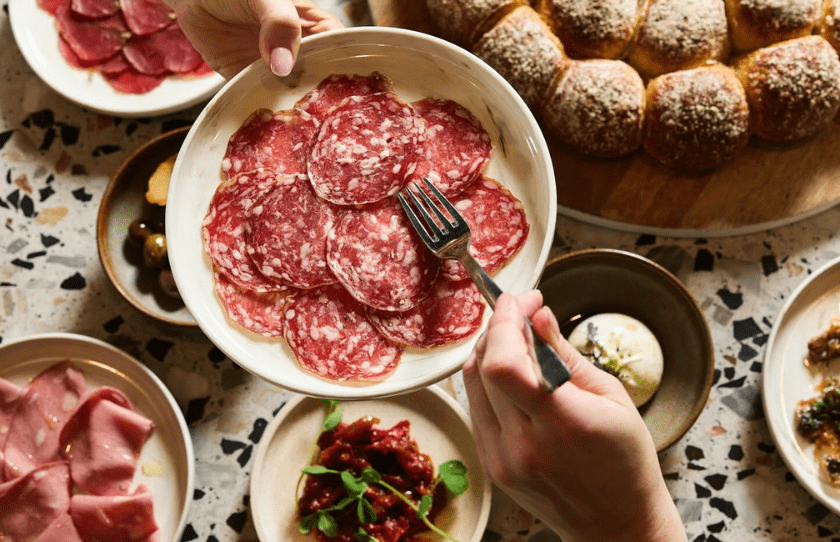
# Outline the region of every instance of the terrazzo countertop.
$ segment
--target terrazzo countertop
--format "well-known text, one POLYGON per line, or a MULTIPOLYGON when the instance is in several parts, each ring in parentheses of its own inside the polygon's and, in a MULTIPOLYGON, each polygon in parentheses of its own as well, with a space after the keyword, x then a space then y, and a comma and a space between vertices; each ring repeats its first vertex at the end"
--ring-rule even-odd
MULTIPOLYGON (((249 508, 249 480, 256 448, 271 417, 293 395, 259 380, 233 363, 198 330, 163 326, 135 310, 114 289, 99 264, 96 241, 97 208, 110 175, 131 152, 153 136, 192 122, 202 107, 159 118, 114 118, 89 112, 56 95, 31 71, 15 45, 5 2, 0 20, 0 216, 0 344, 42 332, 72 332, 104 340, 130 353, 157 374, 174 394, 189 424, 196 455, 196 483, 183 541, 257 541, 249 508)), ((675 273, 695 296, 709 324, 715 346, 715 378, 707 406, 687 435, 660 455, 663 472, 680 511, 690 541, 743 540, 840 540, 840 518, 805 492, 779 456, 764 417, 760 395, 764 348, 778 312, 793 290, 814 271, 840 253, 840 208, 822 214, 770 231, 734 237, 674 238, 617 232, 558 216, 554 255, 591 247, 625 249, 651 258, 675 273)), ((485 542, 545 542, 558 539, 496 490, 485 542)), ((365 2, 332 0, 320 3, 341 16, 348 25, 368 24, 365 2)), ((468 408, 459 373, 439 384, 468 408)))

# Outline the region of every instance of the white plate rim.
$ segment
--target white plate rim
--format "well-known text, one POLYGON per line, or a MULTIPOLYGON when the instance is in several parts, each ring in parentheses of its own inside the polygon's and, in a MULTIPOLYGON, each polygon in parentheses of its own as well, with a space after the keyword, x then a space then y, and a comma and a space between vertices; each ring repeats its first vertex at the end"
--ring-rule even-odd
MULTIPOLYGON (((258 503, 262 500, 254 497, 261 494, 266 486, 265 479, 262 475, 268 450, 275 435, 289 415, 305 401, 324 401, 320 399, 301 395, 296 395, 286 402, 269 424, 264 432, 257 450, 250 481, 251 511, 258 538, 263 542, 270 542, 275 539, 270 537, 258 503)), ((439 401, 458 418, 470 437, 470 441, 475 445, 470 418, 458 402, 438 386, 434 384, 412 393, 418 398, 414 403, 414 408, 419 411, 428 400, 439 401)), ((482 487, 480 511, 476 524, 476 529, 471 539, 461 542, 481 542, 488 521, 492 502, 492 484, 485 477, 482 470, 477 473, 468 473, 470 483, 475 484, 476 476, 482 481, 482 487)), ((353 406, 364 405, 362 408, 371 410, 370 415, 376 416, 374 402, 350 402, 353 406)), ((377 398, 373 401, 386 404, 395 397, 377 398)), ((471 453, 478 457, 478 450, 470 449, 471 453)), ((402 396, 399 398, 405 400, 409 396, 402 396)), ((465 498, 466 494, 454 498, 465 498)), ((299 470, 303 465, 293 467, 299 470)), ((296 481, 296 476, 290 477, 296 481)), ((338 406, 345 406, 344 402, 338 406)), ((443 428, 438 429, 443 432, 443 428)))
MULTIPOLYGON (((106 366, 118 374, 128 370, 147 380, 154 387, 144 391, 157 394, 159 398, 164 398, 169 408, 169 413, 178 421, 178 432, 182 435, 183 460, 181 477, 185 475, 183 506, 170 542, 179 542, 185 529, 192 500, 195 482, 195 461, 194 450, 189 430, 183 415, 175 399, 165 385, 151 370, 134 358, 123 351, 101 340, 79 334, 62 332, 52 332, 29 335, 0 345, 0 360, 4 361, 3 372, 7 373, 19 365, 44 363, 48 364, 61 359, 69 359, 78 365, 82 359, 92 363, 106 366), (15 365, 7 365, 5 357, 11 353, 17 352, 15 365), (59 347, 62 354, 54 353, 46 355, 41 352, 49 348, 51 352, 59 347)), ((155 497, 155 505, 165 500, 155 497)))
POLYGON ((218 74, 213 72, 197 77, 169 77, 156 88, 144 94, 126 94, 114 90, 98 72, 71 67, 61 55, 58 48, 58 34, 54 17, 38 6, 36 0, 8 0, 9 17, 13 35, 20 51, 27 63, 40 79, 56 92, 76 104, 96 112, 114 116, 135 117, 165 115, 185 109, 208 99, 224 84, 224 79, 218 74))

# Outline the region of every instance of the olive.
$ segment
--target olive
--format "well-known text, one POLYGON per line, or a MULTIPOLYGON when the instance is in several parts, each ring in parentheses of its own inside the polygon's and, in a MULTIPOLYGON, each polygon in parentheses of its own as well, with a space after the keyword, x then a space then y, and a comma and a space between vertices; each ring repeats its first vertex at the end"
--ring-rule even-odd
POLYGON ((165 294, 173 298, 180 299, 181 297, 174 279, 174 277, 170 269, 162 269, 158 276, 158 282, 161 289, 165 294))
POLYGON ((142 219, 136 219, 130 223, 128 228, 129 240, 137 246, 143 246, 147 238, 154 233, 154 229, 152 228, 151 224, 142 219))
POLYGON ((144 242, 143 249, 144 262, 147 267, 156 268, 162 268, 168 266, 167 247, 165 235, 156 233, 149 236, 144 242))

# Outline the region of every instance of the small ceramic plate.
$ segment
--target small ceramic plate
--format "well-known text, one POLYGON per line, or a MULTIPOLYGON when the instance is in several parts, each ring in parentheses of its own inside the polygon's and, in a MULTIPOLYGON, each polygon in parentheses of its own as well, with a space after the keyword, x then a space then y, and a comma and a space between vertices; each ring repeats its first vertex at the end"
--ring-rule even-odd
POLYGON ((170 77, 159 86, 146 94, 128 94, 115 91, 97 72, 75 68, 69 65, 59 52, 58 35, 55 18, 38 6, 36 0, 9 0, 8 8, 13 34, 20 50, 32 70, 51 88, 69 100, 90 110, 114 116, 136 117, 162 115, 182 110, 209 99, 224 83, 224 79, 215 72, 199 77, 170 77))
POLYGON ((596 314, 615 312, 635 318, 647 326, 656 337, 663 351, 664 369, 660 386, 651 399, 639 408, 659 452, 674 443, 689 430, 705 406, 712 384, 714 369, 714 348, 706 320, 692 295, 678 279, 664 268, 645 258, 632 253, 618 250, 598 249, 578 251, 555 258, 548 263, 538 287, 543 294, 545 304, 551 308, 561 324, 561 329, 567 337, 577 322, 596 314))
MULTIPOLYGON (((416 441, 421 452, 428 454, 436 467, 444 461, 457 459, 465 464, 470 485, 466 493, 453 498, 435 520, 435 524, 462 542, 481 542, 490 512, 492 486, 484 480, 468 417, 456 401, 435 385, 413 393, 389 398, 358 402, 342 402, 343 420, 348 423, 368 415, 380 419, 379 428, 388 428, 405 419, 410 421, 412 438, 416 441)), ((257 452, 251 479, 251 509, 258 536, 261 541, 312 542, 312 535, 302 535, 298 529, 299 519, 296 514, 297 484, 301 469, 308 464, 325 416, 327 401, 298 396, 283 406, 266 430, 257 452)))
POLYGON ((836 513, 840 513, 840 489, 833 487, 824 480, 814 457, 814 447, 794 430, 794 414, 797 402, 818 396, 816 386, 829 376, 840 377, 840 361, 834 361, 824 366, 808 368, 804 363, 808 341, 828 329, 831 319, 840 316, 840 257, 829 262, 802 282, 793 292, 775 320, 766 348, 762 374, 763 383, 762 397, 768 424, 781 456, 800 483, 816 498, 836 513))
POLYGON ((142 248, 131 243, 128 236, 128 227, 133 220, 141 218, 151 221, 164 221, 164 208, 150 204, 145 199, 149 178, 160 163, 177 153, 190 127, 184 127, 163 134, 147 142, 128 157, 112 177, 104 193, 100 205, 97 223, 97 242, 100 261, 110 280, 127 301, 146 315, 168 324, 191 327, 196 326, 196 322, 182 300, 166 295, 158 285, 158 271, 144 266, 142 248))
POLYGON ((141 452, 134 481, 148 486, 153 494, 155 518, 160 530, 160 540, 164 542, 179 542, 185 526, 194 486, 194 453, 189 431, 175 399, 154 373, 120 350, 102 341, 76 334, 56 333, 35 335, 0 346, 0 377, 21 386, 55 363, 70 360, 84 375, 90 388, 109 386, 119 389, 127 395, 137 411, 153 421, 156 426, 141 452))
POLYGON ((504 184, 523 204, 531 229, 526 245, 494 277, 504 291, 520 292, 535 287, 553 240, 556 216, 556 189, 548 149, 536 120, 512 87, 493 70, 465 50, 432 36, 401 29, 362 27, 314 35, 303 39, 296 68, 285 80, 274 76, 262 62, 255 62, 229 82, 206 107, 193 126, 178 156, 169 189, 166 222, 172 269, 182 297, 204 333, 235 362, 273 384, 310 396, 349 399, 380 397, 420 389, 461 369, 479 334, 456 346, 406 352, 395 372, 383 381, 364 385, 346 385, 322 379, 301 369, 283 340, 266 338, 249 332, 228 319, 214 292, 212 264, 204 252, 201 225, 213 195, 221 179, 221 164, 229 138, 256 108, 275 110, 291 109, 296 101, 331 73, 382 73, 393 82, 394 91, 408 103, 423 97, 436 96, 456 100, 475 114, 490 135, 494 149, 486 174, 504 184))

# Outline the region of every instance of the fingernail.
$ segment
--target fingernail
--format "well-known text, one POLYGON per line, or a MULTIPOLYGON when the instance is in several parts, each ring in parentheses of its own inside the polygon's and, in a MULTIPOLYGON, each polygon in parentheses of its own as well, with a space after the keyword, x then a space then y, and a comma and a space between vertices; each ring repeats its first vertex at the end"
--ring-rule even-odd
POLYGON ((294 60, 291 51, 288 49, 279 47, 272 50, 270 56, 270 69, 276 76, 284 77, 290 74, 294 64, 294 60))

